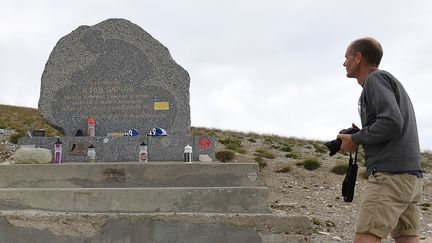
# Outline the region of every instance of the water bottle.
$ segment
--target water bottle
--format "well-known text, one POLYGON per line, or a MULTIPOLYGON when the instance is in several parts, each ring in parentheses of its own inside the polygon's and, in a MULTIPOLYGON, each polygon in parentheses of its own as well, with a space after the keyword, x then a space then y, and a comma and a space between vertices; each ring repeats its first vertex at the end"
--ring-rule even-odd
POLYGON ((192 147, 190 145, 186 145, 184 149, 184 162, 187 163, 192 163, 192 147))
POLYGON ((94 116, 90 116, 88 120, 88 129, 87 133, 89 137, 94 137, 95 135, 95 121, 93 117, 94 116))
POLYGON ((91 162, 95 162, 96 153, 95 148, 93 145, 91 145, 88 147, 87 156, 88 160, 91 162))
POLYGON ((142 162, 147 163, 148 161, 148 156, 147 145, 143 142, 142 142, 139 147, 139 162, 142 162))
POLYGON ((62 162, 62 144, 60 140, 58 138, 57 141, 54 145, 54 163, 57 164, 63 163, 62 162))

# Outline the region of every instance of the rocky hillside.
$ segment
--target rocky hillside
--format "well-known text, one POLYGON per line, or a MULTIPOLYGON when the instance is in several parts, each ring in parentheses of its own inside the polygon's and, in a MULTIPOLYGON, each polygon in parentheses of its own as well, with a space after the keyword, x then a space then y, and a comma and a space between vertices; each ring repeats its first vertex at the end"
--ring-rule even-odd
MULTIPOLYGON (((312 218, 315 225, 315 232, 308 238, 316 242, 350 242, 353 234, 359 202, 366 182, 363 163, 363 157, 361 151, 359 157, 359 172, 354 203, 344 203, 341 194, 341 185, 346 169, 348 157, 340 154, 329 158, 327 149, 322 141, 318 141, 273 135, 269 135, 203 128, 191 128, 192 134, 208 134, 216 136, 218 140, 217 155, 220 160, 226 162, 256 162, 260 165, 261 173, 259 178, 261 185, 270 188, 270 206, 275 213, 308 215, 312 218)), ((18 147, 14 144, 19 136, 24 136, 28 130, 44 128, 49 136, 60 136, 61 134, 44 122, 39 113, 36 109, 0 105, 0 163, 6 164, 13 163, 10 157, 18 147)), ((422 242, 432 242, 432 175, 432 154, 425 151, 422 155, 422 162, 425 172, 423 199, 421 203, 422 220, 422 242)), ((393 242, 388 239, 384 242, 393 242)))

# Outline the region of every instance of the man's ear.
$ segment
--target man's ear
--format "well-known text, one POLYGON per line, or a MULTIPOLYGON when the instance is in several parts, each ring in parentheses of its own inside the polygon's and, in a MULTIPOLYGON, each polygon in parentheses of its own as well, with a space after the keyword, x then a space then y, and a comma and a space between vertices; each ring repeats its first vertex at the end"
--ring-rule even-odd
POLYGON ((362 61, 363 57, 362 53, 358 52, 355 54, 355 59, 357 63, 360 63, 362 61))

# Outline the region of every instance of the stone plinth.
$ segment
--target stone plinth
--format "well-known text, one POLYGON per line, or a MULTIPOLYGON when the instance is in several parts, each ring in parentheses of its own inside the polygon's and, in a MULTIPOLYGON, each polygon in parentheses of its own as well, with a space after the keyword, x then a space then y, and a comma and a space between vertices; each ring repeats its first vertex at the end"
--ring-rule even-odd
MULTIPOLYGON (((104 136, 88 137, 61 137, 59 138, 62 143, 63 151, 63 161, 68 162, 77 162, 88 161, 87 156, 87 147, 93 145, 96 149, 96 162, 101 161, 108 162, 121 161, 138 161, 139 146, 144 140, 148 145, 148 155, 149 161, 183 161, 184 155, 184 147, 187 145, 193 145, 193 157, 196 162, 200 154, 207 154, 215 161, 215 138, 210 136, 197 136, 181 135, 159 136, 145 136, 131 136, 109 137, 104 136), (206 146, 210 142, 211 146, 206 146)), ((54 144, 58 138, 48 137, 25 137, 18 140, 20 145, 27 145, 32 144, 39 148, 44 148, 51 149, 54 153, 54 144)))

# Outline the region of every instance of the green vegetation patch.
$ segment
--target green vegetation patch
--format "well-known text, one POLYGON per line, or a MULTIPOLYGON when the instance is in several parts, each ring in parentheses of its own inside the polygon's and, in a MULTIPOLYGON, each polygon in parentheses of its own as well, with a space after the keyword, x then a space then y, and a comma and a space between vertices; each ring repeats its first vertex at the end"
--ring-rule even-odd
POLYGON ((316 158, 309 158, 303 161, 303 167, 308 170, 314 170, 318 169, 321 165, 318 159, 316 158))
POLYGON ((321 143, 314 143, 313 146, 316 152, 324 154, 328 152, 329 151, 327 147, 321 143))
POLYGON ((297 159, 301 159, 302 157, 301 153, 297 152, 289 152, 291 153, 287 153, 285 156, 288 158, 297 159))
POLYGON ((195 127, 191 127, 191 134, 195 136, 206 135, 213 136, 217 136, 217 133, 223 132, 221 130, 212 128, 195 127))
POLYGON ((345 175, 348 170, 348 164, 346 163, 339 163, 335 165, 331 170, 331 172, 339 175, 345 175))
POLYGON ((284 144, 286 145, 282 145, 279 149, 284 152, 292 152, 293 150, 292 146, 288 144, 284 144))
POLYGON ((219 139, 219 142, 225 145, 226 148, 243 154, 246 154, 247 152, 243 147, 242 142, 239 138, 229 137, 225 137, 227 138, 223 138, 219 139))
POLYGON ((227 150, 222 150, 224 151, 220 151, 216 152, 215 156, 217 160, 223 162, 227 162, 233 160, 235 155, 234 156, 234 152, 227 150))
POLYGON ((274 159, 275 157, 276 156, 272 153, 262 148, 257 148, 255 152, 256 152, 255 155, 258 156, 270 159, 274 159))
POLYGON ((255 160, 258 164, 260 169, 262 169, 267 166, 267 163, 262 157, 258 156, 254 158, 254 162, 255 160))

